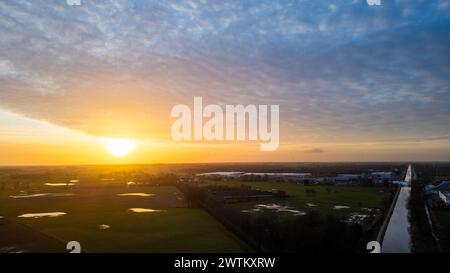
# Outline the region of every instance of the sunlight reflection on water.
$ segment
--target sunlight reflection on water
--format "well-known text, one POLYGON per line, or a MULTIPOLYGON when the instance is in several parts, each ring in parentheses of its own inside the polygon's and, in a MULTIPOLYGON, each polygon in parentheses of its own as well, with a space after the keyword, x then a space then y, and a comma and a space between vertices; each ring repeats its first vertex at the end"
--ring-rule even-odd
POLYGON ((128 210, 134 212, 139 213, 154 212, 160 212, 163 210, 159 210, 144 208, 131 208, 128 210))
POLYGON ((348 209, 351 207, 347 206, 342 206, 336 205, 335 204, 334 209, 338 210, 341 209, 348 209))
POLYGON ((116 194, 119 196, 136 196, 143 197, 154 196, 154 194, 142 193, 124 193, 120 194, 116 194))
POLYGON ((8 197, 16 199, 25 198, 44 197, 59 197, 72 196, 75 194, 71 193, 40 193, 36 194, 28 194, 12 195, 8 197))
POLYGON ((64 212, 50 212, 46 213, 31 213, 23 214, 17 217, 24 218, 34 218, 51 217, 56 217, 66 215, 66 213, 64 212))
POLYGON ((102 224, 97 227, 101 230, 109 229, 110 227, 111 226, 104 224, 102 224))
POLYGON ((68 186, 72 186, 76 184, 72 183, 46 183, 43 185, 48 186, 57 187, 68 186))

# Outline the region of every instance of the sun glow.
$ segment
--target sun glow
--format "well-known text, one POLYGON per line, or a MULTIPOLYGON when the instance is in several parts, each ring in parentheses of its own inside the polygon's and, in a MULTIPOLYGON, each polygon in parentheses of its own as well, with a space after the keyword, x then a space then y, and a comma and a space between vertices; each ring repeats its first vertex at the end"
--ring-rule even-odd
POLYGON ((118 157, 122 157, 127 155, 132 152, 135 148, 136 144, 134 141, 125 139, 117 139, 107 138, 106 140, 105 138, 106 147, 107 151, 113 155, 118 157))

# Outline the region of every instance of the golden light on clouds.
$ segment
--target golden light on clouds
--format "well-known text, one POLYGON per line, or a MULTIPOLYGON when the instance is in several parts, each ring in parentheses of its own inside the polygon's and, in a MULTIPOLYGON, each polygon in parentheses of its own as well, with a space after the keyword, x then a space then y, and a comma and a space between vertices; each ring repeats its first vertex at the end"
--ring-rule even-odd
POLYGON ((217 162, 276 162, 299 161, 315 162, 326 161, 381 161, 389 159, 395 161, 418 160, 446 160, 450 147, 450 142, 445 139, 434 139, 418 141, 414 139, 407 140, 401 139, 393 141, 389 139, 382 141, 361 141, 357 139, 329 142, 320 140, 307 142, 307 138, 281 142, 280 148, 274 152, 260 152, 258 143, 229 143, 177 142, 156 137, 142 138, 132 136, 128 132, 127 127, 118 123, 116 127, 117 131, 121 131, 123 136, 106 134, 102 136, 98 136, 63 127, 44 121, 34 119, 0 109, 0 165, 51 165, 80 164, 135 164, 158 163, 194 163, 217 162))

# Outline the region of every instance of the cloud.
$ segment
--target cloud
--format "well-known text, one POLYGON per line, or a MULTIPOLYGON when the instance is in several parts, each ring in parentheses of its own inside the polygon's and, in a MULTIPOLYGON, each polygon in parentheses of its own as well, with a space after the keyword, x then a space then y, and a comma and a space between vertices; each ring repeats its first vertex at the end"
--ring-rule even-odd
POLYGON ((326 152, 322 149, 318 148, 314 148, 306 150, 303 152, 310 153, 322 153, 326 152))
POLYGON ((122 134, 143 137, 168 137, 171 120, 169 114, 172 106, 179 103, 191 103, 194 95, 202 95, 207 103, 279 104, 281 111, 282 141, 292 142, 316 140, 343 141, 403 138, 409 136, 420 138, 429 135, 450 135, 450 77, 450 18, 443 2, 437 1, 387 1, 374 9, 363 2, 339 2, 339 9, 329 11, 329 1, 298 1, 291 3, 261 1, 245 4, 241 2, 194 1, 116 1, 104 2, 84 1, 81 6, 71 7, 60 1, 9 1, 0 3, 0 85, 0 106, 35 118, 98 135, 122 134))
POLYGON ((0 77, 9 77, 14 76, 16 75, 16 71, 13 64, 9 61, 7 60, 0 60, 0 77))

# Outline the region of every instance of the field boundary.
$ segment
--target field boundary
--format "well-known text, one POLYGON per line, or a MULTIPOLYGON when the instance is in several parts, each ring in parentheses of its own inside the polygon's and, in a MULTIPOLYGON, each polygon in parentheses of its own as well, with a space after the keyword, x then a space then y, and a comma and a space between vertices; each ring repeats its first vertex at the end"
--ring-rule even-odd
POLYGON ((262 248, 257 243, 250 239, 248 235, 240 229, 234 225, 227 219, 223 217, 220 217, 218 212, 213 208, 206 203, 201 202, 200 206, 211 216, 220 223, 231 233, 244 243, 250 248, 254 251, 259 251, 257 250, 262 248))
MULTIPOLYGON (((238 227, 233 224, 230 220, 220 216, 220 209, 216 208, 217 204, 211 202, 203 201, 197 201, 196 203, 198 207, 205 211, 209 215, 220 224, 229 232, 249 248, 253 251, 260 252, 262 247, 254 241, 243 231, 238 227)), ((183 187, 177 186, 178 190, 184 194, 186 194, 183 187)))

